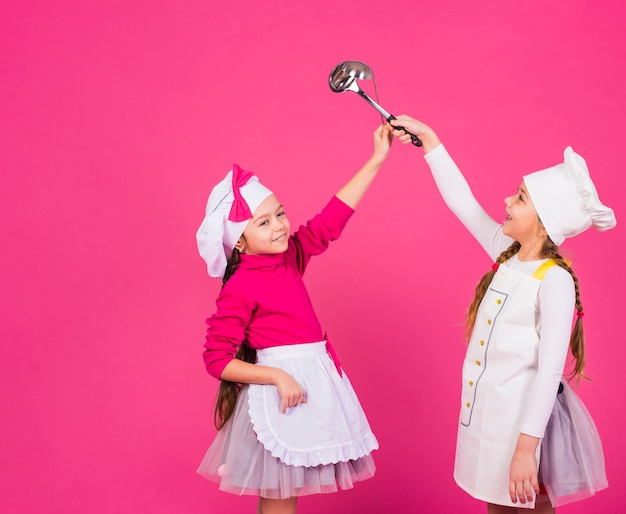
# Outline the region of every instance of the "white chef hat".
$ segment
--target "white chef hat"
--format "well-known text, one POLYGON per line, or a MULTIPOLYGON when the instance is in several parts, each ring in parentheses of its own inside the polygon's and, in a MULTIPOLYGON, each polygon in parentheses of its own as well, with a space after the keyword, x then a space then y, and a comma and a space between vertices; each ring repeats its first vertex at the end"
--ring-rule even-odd
POLYGON ((231 255, 234 247, 240 238, 252 214, 263 201, 273 193, 259 182, 257 177, 251 172, 243 170, 235 163, 232 169, 221 182, 214 187, 208 198, 205 217, 197 232, 196 237, 199 253, 206 262, 209 276, 221 278, 224 274, 228 259, 231 255))
POLYGON ((564 150, 564 162, 555 166, 524 176, 524 182, 537 212, 550 238, 556 245, 560 245, 567 238, 575 236, 592 226, 601 231, 607 230, 616 226, 616 220, 612 209, 603 205, 600 201, 595 187, 591 179, 585 160, 570 147, 564 150))

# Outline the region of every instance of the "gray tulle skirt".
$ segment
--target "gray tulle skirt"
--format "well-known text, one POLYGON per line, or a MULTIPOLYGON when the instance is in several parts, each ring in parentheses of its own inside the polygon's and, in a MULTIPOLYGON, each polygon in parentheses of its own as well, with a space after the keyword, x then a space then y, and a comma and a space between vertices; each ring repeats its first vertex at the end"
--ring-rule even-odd
POLYGON ((581 400, 567 384, 563 382, 563 390, 557 397, 542 443, 539 471, 540 478, 554 507, 588 498, 608 486, 602 444, 596 427, 591 416, 581 400))

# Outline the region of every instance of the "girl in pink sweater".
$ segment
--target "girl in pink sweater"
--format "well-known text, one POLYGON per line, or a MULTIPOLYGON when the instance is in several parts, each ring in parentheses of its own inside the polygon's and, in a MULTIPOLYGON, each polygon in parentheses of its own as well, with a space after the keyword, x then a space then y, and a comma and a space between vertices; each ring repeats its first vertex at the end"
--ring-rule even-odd
POLYGON ((320 325, 302 279, 310 258, 325 251, 331 241, 337 239, 387 157, 392 139, 390 126, 386 125, 375 130, 373 156, 316 216, 290 236, 290 225, 281 202, 250 173, 236 166, 213 190, 208 201, 205 218, 197 234, 199 252, 208 265, 209 276, 222 277, 223 287, 217 300, 217 310, 209 319, 204 358, 208 372, 222 381, 214 415, 218 434, 198 469, 200 474, 219 483, 221 490, 236 494, 259 495, 257 514, 296 513, 297 496, 332 492, 353 487, 354 482, 372 477, 376 469, 371 452, 379 447, 356 395, 320 325))

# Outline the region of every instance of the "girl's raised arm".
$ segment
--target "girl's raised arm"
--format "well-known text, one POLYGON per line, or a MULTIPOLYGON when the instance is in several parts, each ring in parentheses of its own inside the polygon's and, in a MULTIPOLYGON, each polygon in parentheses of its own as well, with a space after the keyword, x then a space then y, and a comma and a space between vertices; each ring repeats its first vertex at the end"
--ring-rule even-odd
POLYGON ((357 207, 388 155, 393 137, 392 134, 392 128, 387 124, 378 127, 373 136, 374 144, 374 151, 372 156, 358 172, 337 192, 336 196, 342 201, 353 209, 357 207))

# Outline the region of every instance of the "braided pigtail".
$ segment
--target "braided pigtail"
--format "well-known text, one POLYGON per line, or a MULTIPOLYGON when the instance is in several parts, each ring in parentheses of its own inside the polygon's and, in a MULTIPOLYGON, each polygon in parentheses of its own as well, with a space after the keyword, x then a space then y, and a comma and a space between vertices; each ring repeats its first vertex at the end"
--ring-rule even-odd
MULTIPOLYGON (((214 424, 219 431, 233 414, 239 392, 241 388, 241 384, 225 380, 221 380, 218 392, 214 414, 214 424)), ((231 256, 228 260, 224 276, 222 282, 222 287, 230 279, 238 268, 240 261, 240 253, 235 247, 231 256)), ((245 362, 256 363, 256 350, 242 343, 234 357, 245 362)))
POLYGON ((551 258, 561 267, 570 273, 574 282, 575 290, 575 303, 577 316, 570 339, 570 350, 575 361, 574 368, 568 376, 568 381, 574 378, 578 381, 582 378, 589 380, 589 378, 584 374, 585 362, 584 333, 583 328, 582 317, 584 312, 580 296, 578 276, 577 277, 567 261, 560 255, 558 246, 553 243, 549 237, 543 247, 542 256, 545 258, 551 258))
MULTIPOLYGON (((242 386, 241 384, 225 380, 221 380, 216 401, 216 405, 214 413, 214 423, 218 431, 223 427, 233 414, 239 392, 242 386)), ((245 362, 256 363, 256 350, 242 343, 235 355, 236 358, 245 362)))
POLYGON ((239 267, 240 260, 240 253, 237 248, 233 248, 232 253, 227 262, 225 272, 222 281, 222 288, 226 283, 232 276, 239 267))
POLYGON ((476 288, 474 297, 466 313, 466 325, 465 336, 468 343, 474 326, 478 308, 492 280, 498 265, 506 261, 518 252, 521 246, 516 240, 511 246, 501 253, 496 260, 496 264, 480 280, 476 288))

